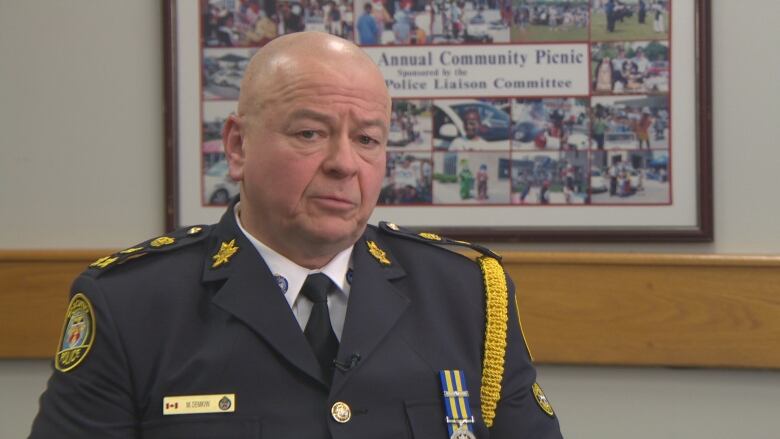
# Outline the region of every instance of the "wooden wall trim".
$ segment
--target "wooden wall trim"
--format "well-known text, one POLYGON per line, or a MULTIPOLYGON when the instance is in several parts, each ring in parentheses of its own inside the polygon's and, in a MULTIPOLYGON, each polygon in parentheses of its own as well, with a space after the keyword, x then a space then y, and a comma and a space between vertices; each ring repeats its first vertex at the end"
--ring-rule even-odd
MULTIPOLYGON (((570 253, 532 253, 506 252, 503 263, 517 285, 519 308, 527 338, 537 362, 564 364, 708 367, 780 368, 780 256, 570 253)), ((110 252, 105 250, 0 250, 0 282, 5 288, 0 294, 0 308, 5 313, 0 322, 0 358, 49 358, 55 349, 71 282, 88 263, 110 252)))

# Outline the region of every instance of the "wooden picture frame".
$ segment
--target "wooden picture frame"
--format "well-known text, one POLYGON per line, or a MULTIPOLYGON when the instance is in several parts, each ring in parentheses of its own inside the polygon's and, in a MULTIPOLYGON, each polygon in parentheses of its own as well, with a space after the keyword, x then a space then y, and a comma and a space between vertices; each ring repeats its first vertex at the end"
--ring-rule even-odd
MULTIPOLYGON (((630 31, 620 37, 621 23, 615 37, 596 27, 607 0, 588 1, 588 39, 562 42, 543 41, 553 24, 540 25, 529 19, 525 28, 516 21, 528 8, 541 7, 539 0, 519 0, 512 3, 511 16, 490 22, 496 29, 511 21, 509 42, 495 38, 492 44, 430 32, 424 45, 386 44, 367 46, 366 50, 387 73, 388 85, 399 68, 390 65, 390 57, 428 53, 442 65, 445 51, 469 60, 470 53, 521 53, 544 49, 587 53, 587 66, 581 64, 573 76, 587 87, 561 94, 502 92, 487 88, 479 96, 460 90, 433 91, 432 83, 425 93, 407 91, 399 81, 390 87, 395 101, 425 107, 419 114, 433 118, 448 111, 444 107, 466 97, 474 108, 477 103, 530 111, 537 106, 551 120, 556 109, 573 108, 583 99, 586 121, 571 122, 587 129, 579 145, 564 146, 548 131, 549 146, 537 150, 520 142, 519 117, 511 121, 506 153, 451 152, 444 143, 427 146, 427 138, 438 136, 442 125, 434 126, 420 149, 409 152, 408 145, 390 147, 388 156, 395 166, 428 161, 427 180, 431 192, 453 189, 452 177, 463 187, 456 171, 463 167, 463 157, 473 160, 474 171, 484 165, 490 171, 492 187, 509 187, 491 198, 486 193, 477 201, 476 182, 463 198, 413 199, 409 203, 393 192, 377 208, 373 220, 389 220, 413 228, 470 240, 516 242, 661 242, 704 242, 713 240, 711 49, 709 0, 646 0, 646 6, 661 5, 667 29, 660 43, 668 48, 666 92, 597 92, 597 63, 620 47, 636 56, 640 47, 649 51, 655 37, 632 38, 630 31), (637 119, 648 113, 658 122, 668 109, 666 160, 647 142, 647 151, 630 147, 609 148, 595 147, 593 120, 597 104, 616 117, 637 119), (660 201, 650 201, 650 185, 668 181, 668 195, 660 201), (666 109, 642 102, 657 102, 659 98, 669 103, 666 109), (540 173, 530 165, 539 162, 550 168, 540 173), (557 197, 543 204, 545 190, 557 197), (540 201, 524 203, 529 191, 540 201), (442 172, 444 160, 450 161, 449 171, 442 172), (614 188, 619 178, 625 194, 614 188), (613 164, 623 164, 622 170, 614 171, 613 164), (586 156, 587 162, 568 158, 586 156), (535 31, 543 40, 533 41, 535 31)), ((165 90, 166 228, 216 221, 224 208, 207 206, 204 188, 206 130, 213 138, 216 123, 207 121, 212 107, 224 112, 238 88, 215 67, 216 57, 242 64, 258 47, 239 42, 229 49, 205 38, 203 8, 224 6, 217 0, 198 2, 164 1, 165 66, 165 90), (217 98, 207 97, 206 87, 218 89, 217 98), (218 84, 208 69, 217 69, 218 84)), ((456 66, 467 79, 497 80, 477 67, 456 66)), ((570 75, 563 68, 532 71, 553 77, 570 75)), ((560 24, 575 13, 559 5, 560 24)), ((464 9, 474 17, 484 12, 466 4, 464 9)), ((279 4, 263 2, 267 16, 279 4)), ((357 22, 360 3, 353 3, 353 23, 357 22)), ((217 146, 209 144, 207 153, 218 157, 217 146)), ((637 13, 639 0, 624 2, 637 13)), ((430 13, 430 30, 434 29, 438 15, 430 13)), ((384 37, 399 33, 387 26, 384 37)), ((353 38, 359 38, 357 27, 353 27, 353 38)), ((237 9, 240 2, 225 2, 237 9)), ((454 24, 444 24, 444 29, 455 29, 454 24)), ((396 171, 388 167, 388 176, 396 171)), ((513 116, 521 112, 508 110, 513 116)))

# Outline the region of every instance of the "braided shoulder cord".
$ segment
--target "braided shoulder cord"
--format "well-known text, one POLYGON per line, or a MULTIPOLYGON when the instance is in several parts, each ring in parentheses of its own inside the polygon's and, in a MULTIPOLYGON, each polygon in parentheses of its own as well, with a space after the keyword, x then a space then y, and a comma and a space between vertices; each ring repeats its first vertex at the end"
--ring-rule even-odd
POLYGON ((501 386, 504 370, 505 354, 507 342, 508 304, 508 291, 504 271, 500 264, 495 258, 483 256, 477 259, 483 276, 486 294, 486 321, 483 366, 481 385, 481 406, 483 419, 487 428, 492 426, 497 404, 500 398, 501 386))

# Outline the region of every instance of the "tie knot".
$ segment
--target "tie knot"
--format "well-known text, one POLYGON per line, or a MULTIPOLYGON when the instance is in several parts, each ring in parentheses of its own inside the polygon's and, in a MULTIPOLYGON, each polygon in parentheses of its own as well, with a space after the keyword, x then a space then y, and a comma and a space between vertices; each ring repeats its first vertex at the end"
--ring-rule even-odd
POLYGON ((301 294, 314 303, 318 303, 327 302, 327 296, 333 284, 329 277, 322 273, 316 273, 310 275, 307 277, 301 290, 301 294))

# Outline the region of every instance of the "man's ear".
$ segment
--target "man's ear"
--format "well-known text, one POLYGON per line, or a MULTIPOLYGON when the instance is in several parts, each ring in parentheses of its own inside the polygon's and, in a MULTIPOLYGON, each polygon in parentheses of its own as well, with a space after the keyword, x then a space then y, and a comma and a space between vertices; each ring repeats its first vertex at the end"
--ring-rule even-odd
POLYGON ((231 178, 236 181, 242 181, 243 177, 243 171, 246 157, 243 142, 243 137, 241 133, 239 117, 235 114, 230 114, 225 122, 222 133, 222 138, 225 151, 225 155, 228 163, 228 173, 231 178))

